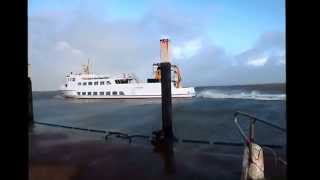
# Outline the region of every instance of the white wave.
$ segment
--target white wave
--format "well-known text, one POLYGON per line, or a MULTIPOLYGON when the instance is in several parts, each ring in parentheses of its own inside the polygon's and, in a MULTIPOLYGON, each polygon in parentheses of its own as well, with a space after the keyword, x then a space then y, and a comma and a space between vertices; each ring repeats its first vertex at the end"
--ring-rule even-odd
POLYGON ((204 90, 197 93, 197 97, 207 98, 218 99, 245 99, 264 100, 286 100, 286 94, 264 94, 257 91, 246 92, 232 93, 225 92, 217 90, 204 90))
POLYGON ((56 95, 52 98, 59 99, 63 99, 65 98, 61 95, 59 94, 57 95, 56 95))

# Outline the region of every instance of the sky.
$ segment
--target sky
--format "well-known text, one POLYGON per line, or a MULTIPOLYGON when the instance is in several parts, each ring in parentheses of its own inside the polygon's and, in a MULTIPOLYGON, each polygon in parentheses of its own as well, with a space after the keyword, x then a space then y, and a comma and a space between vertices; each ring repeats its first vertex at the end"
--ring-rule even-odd
POLYGON ((160 61, 160 48, 159 39, 169 37, 171 44, 170 54, 172 63, 178 65, 182 72, 182 82, 184 86, 209 86, 272 83, 282 83, 286 81, 285 66, 286 62, 285 39, 285 0, 272 0, 266 1, 256 0, 226 1, 220 0, 134 0, 28 0, 28 58, 31 65, 31 74, 33 90, 37 91, 58 90, 63 83, 67 72, 81 72, 81 64, 86 64, 89 57, 94 73, 99 74, 134 73, 141 82, 152 76, 152 63, 160 61))

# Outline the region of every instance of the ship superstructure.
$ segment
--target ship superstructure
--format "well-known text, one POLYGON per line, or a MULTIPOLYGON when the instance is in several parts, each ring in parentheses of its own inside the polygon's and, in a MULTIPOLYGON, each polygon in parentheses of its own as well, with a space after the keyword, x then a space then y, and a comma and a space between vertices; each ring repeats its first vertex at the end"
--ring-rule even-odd
MULTIPOLYGON (((145 82, 138 82, 137 78, 133 74, 127 73, 122 73, 110 76, 108 75, 97 75, 92 73, 90 67, 90 63, 88 59, 88 64, 83 66, 82 73, 70 73, 66 75, 64 85, 60 88, 63 96, 73 98, 121 98, 119 99, 128 98, 161 98, 161 82, 160 63, 153 64, 153 78, 149 79, 145 82)), ((172 75, 172 80, 171 84, 172 88, 172 97, 176 98, 179 97, 183 98, 187 97, 191 97, 195 96, 195 91, 193 87, 186 88, 182 87, 182 83, 181 72, 177 65, 171 65, 172 75)), ((166 51, 161 50, 161 56, 168 57, 168 50, 166 51)), ((160 44, 167 43, 168 48, 169 42, 166 38, 165 41, 160 41, 160 44)))

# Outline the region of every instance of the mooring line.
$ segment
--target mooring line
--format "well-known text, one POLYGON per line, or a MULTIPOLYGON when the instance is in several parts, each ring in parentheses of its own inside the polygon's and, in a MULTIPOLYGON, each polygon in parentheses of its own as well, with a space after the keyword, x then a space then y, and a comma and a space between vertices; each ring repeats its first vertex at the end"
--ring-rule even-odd
POLYGON ((190 143, 205 144, 210 144, 210 141, 200 140, 185 139, 182 139, 182 143, 190 143))
MULTIPOLYGON (((141 138, 151 140, 152 136, 137 134, 130 135, 127 133, 120 132, 116 131, 109 131, 98 129, 83 128, 79 127, 75 127, 63 125, 34 121, 35 124, 45 125, 55 127, 65 128, 70 129, 84 131, 106 134, 105 136, 105 140, 108 140, 109 137, 115 135, 116 139, 117 138, 127 139, 131 144, 134 138, 141 138)), ((230 146, 244 146, 244 144, 243 143, 233 142, 217 141, 213 141, 194 139, 183 139, 179 140, 178 137, 175 142, 178 143, 184 143, 203 144, 219 145, 230 146)), ((279 145, 265 144, 261 144, 262 146, 272 148, 283 148, 283 146, 279 145)))
POLYGON ((100 133, 106 134, 108 132, 104 130, 94 129, 87 128, 75 127, 70 126, 55 124, 51 123, 47 123, 43 122, 34 121, 35 124, 45 125, 48 126, 57 127, 71 129, 85 131, 100 133))

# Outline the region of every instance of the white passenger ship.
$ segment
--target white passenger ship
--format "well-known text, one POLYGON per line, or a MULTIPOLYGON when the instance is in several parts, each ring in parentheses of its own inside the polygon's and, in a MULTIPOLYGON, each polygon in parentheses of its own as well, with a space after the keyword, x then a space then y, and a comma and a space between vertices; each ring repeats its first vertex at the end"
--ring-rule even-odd
MULTIPOLYGON (((89 65, 89 60, 88 64, 84 66, 82 73, 76 74, 71 73, 66 75, 65 84, 61 88, 62 94, 64 97, 79 98, 161 98, 161 73, 159 68, 160 64, 153 64, 154 79, 147 79, 147 82, 142 83, 138 82, 134 75, 125 73, 111 76, 103 75, 96 75, 90 72, 89 65)), ((179 68, 175 65, 171 65, 172 79, 171 85, 172 97, 175 98, 184 98, 191 97, 195 96, 195 91, 193 87, 185 88, 181 87, 181 74, 179 68)), ((160 39, 160 58, 165 62, 169 62, 169 39, 160 39)))
MULTIPOLYGON (((159 68, 160 64, 153 64, 154 79, 147 79, 147 82, 139 83, 133 74, 127 74, 125 73, 112 76, 102 75, 96 75, 90 72, 89 65, 85 65, 83 69, 83 73, 76 74, 72 73, 67 74, 65 80, 65 84, 61 88, 62 95, 65 97, 74 98, 161 98, 161 74, 159 68)), ((185 88, 181 87, 181 77, 179 69, 176 65, 172 65, 172 75, 173 75, 171 84, 172 94, 172 98, 182 98, 191 97, 195 96, 195 91, 193 87, 185 88)))

